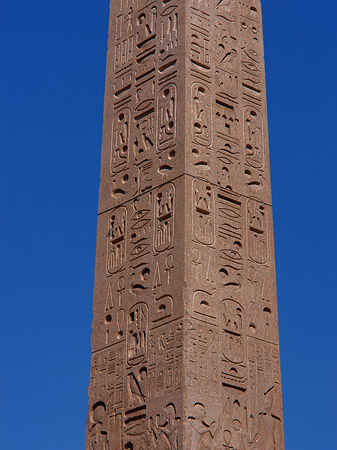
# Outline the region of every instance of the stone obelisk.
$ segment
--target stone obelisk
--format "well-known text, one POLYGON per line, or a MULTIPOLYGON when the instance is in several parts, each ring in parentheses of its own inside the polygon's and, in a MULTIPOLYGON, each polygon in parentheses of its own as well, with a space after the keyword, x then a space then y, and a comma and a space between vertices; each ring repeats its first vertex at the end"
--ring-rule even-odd
POLYGON ((98 225, 90 386, 86 441, 86 450, 282 450, 284 446, 275 272, 261 9, 260 0, 111 0, 98 225))

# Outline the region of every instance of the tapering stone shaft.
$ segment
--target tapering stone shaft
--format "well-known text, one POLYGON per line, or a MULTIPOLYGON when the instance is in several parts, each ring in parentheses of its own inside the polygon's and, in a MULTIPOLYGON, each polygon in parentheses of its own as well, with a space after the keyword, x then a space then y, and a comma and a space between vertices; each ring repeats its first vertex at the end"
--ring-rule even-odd
POLYGON ((260 0, 111 0, 98 224, 91 368, 86 443, 86 450, 281 450, 284 446, 270 178, 261 7, 260 0))

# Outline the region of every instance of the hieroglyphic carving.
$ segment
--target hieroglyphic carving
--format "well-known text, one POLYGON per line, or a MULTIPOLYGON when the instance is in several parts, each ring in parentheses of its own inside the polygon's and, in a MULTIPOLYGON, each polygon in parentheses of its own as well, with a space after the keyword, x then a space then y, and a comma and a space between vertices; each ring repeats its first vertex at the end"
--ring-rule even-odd
POLYGON ((232 13, 235 8, 235 0, 217 0, 215 8, 217 13, 220 14, 224 15, 228 20, 231 20, 232 16, 231 18, 230 13, 232 13))
POLYGON ((276 297, 274 280, 267 128, 265 103, 261 8, 259 0, 192 0, 185 2, 170 0, 112 0, 103 147, 93 333, 93 352, 89 394, 86 450, 250 450, 283 449, 276 297))
POLYGON ((193 105, 194 107, 192 119, 193 119, 193 137, 195 142, 207 147, 211 145, 212 141, 212 124, 211 101, 211 93, 208 87, 200 83, 194 83, 192 86, 192 91, 193 105))
POLYGON ((153 4, 143 9, 138 13, 136 21, 137 25, 136 38, 136 45, 138 49, 142 49, 152 44, 151 42, 155 37, 156 33, 157 19, 157 7, 153 4))
POLYGON ((176 109, 177 99, 176 86, 172 83, 163 87, 159 94, 158 99, 158 150, 161 151, 166 149, 174 144, 176 135, 176 109))
POLYGON ((154 296, 154 301, 156 305, 156 314, 152 321, 152 323, 157 323, 155 322, 161 321, 167 318, 172 316, 173 310, 173 299, 171 295, 164 295, 157 297, 156 293, 154 296))
POLYGON ((130 365, 135 365, 141 362, 145 357, 147 352, 149 328, 148 310, 148 306, 144 303, 139 303, 132 308, 129 312, 127 318, 127 360, 130 365))
POLYGON ((215 288, 213 291, 209 292, 206 290, 199 289, 194 292, 193 297, 193 309, 196 314, 200 319, 204 319, 210 322, 216 322, 218 317, 218 306, 216 302, 215 293, 215 288))
POLYGON ((213 284, 215 283, 216 273, 214 261, 215 256, 211 250, 211 249, 199 246, 192 247, 192 257, 191 262, 193 267, 193 281, 199 283, 199 287, 207 285, 209 289, 213 290, 214 288, 213 284))
POLYGON ((193 182, 192 202, 193 200, 193 233, 195 240, 205 245, 210 245, 214 244, 215 238, 215 200, 214 189, 211 184, 196 178, 193 182))
POLYGON ((240 450, 246 450, 245 443, 247 439, 246 412, 245 404, 242 396, 234 395, 229 393, 222 403, 218 416, 210 414, 211 408, 207 409, 203 403, 195 403, 188 418, 189 424, 189 446, 194 449, 201 450, 206 448, 210 450, 216 450, 220 448, 240 450))
POLYGON ((127 374, 127 397, 128 395, 127 401, 128 407, 136 407, 144 404, 148 396, 148 376, 146 367, 141 367, 132 371, 127 374))
POLYGON ((250 396, 249 403, 250 414, 249 417, 249 437, 251 444, 259 444, 275 450, 283 443, 282 430, 282 406, 280 384, 280 371, 279 352, 277 346, 265 343, 254 339, 250 339, 248 345, 249 373, 250 396))
MULTIPOLYGON (((108 70, 114 69, 113 77, 109 77, 107 88, 112 94, 107 97, 113 115, 111 131, 110 178, 102 180, 102 191, 100 201, 100 210, 107 210, 151 189, 170 178, 175 178, 177 172, 182 172, 176 163, 177 107, 177 51, 179 32, 179 13, 180 7, 171 0, 160 3, 153 1, 130 0, 121 2, 115 0, 118 5, 113 6, 115 12, 112 16, 111 38, 113 42, 108 56, 112 64, 108 66, 108 70)), ((101 169, 105 172, 105 166, 101 169)))
POLYGON ((221 431, 218 422, 214 420, 208 420, 206 411, 205 406, 201 403, 195 403, 192 410, 192 414, 188 418, 190 427, 189 430, 190 448, 197 450, 208 449, 214 450, 220 446, 221 446, 221 431))
POLYGON ((254 20, 249 17, 243 15, 240 17, 241 21, 241 31, 245 38, 246 42, 252 40, 257 42, 259 40, 260 28, 259 24, 254 20))
POLYGON ((125 207, 120 207, 113 212, 109 220, 107 237, 108 241, 107 260, 107 272, 110 274, 114 274, 120 271, 123 267, 125 263, 126 253, 126 240, 127 218, 127 211, 125 207))
POLYGON ((164 62, 172 53, 176 48, 178 44, 178 17, 177 6, 172 6, 167 7, 161 14, 160 23, 160 31, 159 52, 159 56, 160 60, 164 62))
POLYGON ((98 402, 93 406, 89 420, 88 437, 88 450, 109 450, 109 443, 106 410, 106 406, 104 402, 98 402))
POLYGON ((125 276, 121 276, 116 280, 118 281, 110 282, 109 285, 105 303, 104 320, 106 326, 106 330, 105 337, 106 335, 105 343, 108 344, 112 343, 118 340, 124 339, 125 335, 125 311, 123 307, 123 293, 125 290, 125 276))
POLYGON ((219 333, 217 327, 197 320, 192 320, 189 322, 187 347, 188 353, 188 364, 187 369, 188 385, 192 390, 202 394, 212 393, 218 384, 220 379, 219 366, 219 333))
POLYGON ((133 10, 132 6, 122 8, 121 14, 118 15, 116 19, 116 23, 115 27, 116 31, 115 52, 114 62, 115 70, 117 71, 122 69, 133 61, 134 49, 134 39, 133 35, 134 25, 134 17, 133 10))
POLYGON ((165 325, 162 327, 154 329, 151 333, 149 341, 149 366, 150 388, 150 398, 161 395, 182 389, 182 366, 181 366, 183 354, 183 326, 182 322, 178 321, 177 322, 165 325))
POLYGON ((260 2, 259 0, 239 0, 241 28, 240 30, 243 35, 245 44, 247 42, 255 43, 259 41, 261 37, 260 34, 261 31, 260 2))
POLYGON ((153 155, 153 151, 155 144, 155 120, 154 99, 147 99, 142 102, 137 106, 135 119, 136 123, 134 141, 134 155, 136 163, 138 163, 144 160, 149 160, 153 155))
POLYGON ((238 85, 238 78, 240 57, 238 47, 238 40, 232 31, 230 26, 231 22, 229 22, 221 16, 217 16, 217 26, 215 27, 216 37, 216 71, 215 75, 217 91, 218 94, 228 96, 232 98, 237 98, 239 94, 238 85))
POLYGON ((127 166, 129 162, 130 142, 130 137, 131 129, 130 131, 131 121, 131 112, 127 107, 126 109, 119 111, 115 116, 113 124, 112 138, 111 159, 111 172, 114 174, 118 173, 124 170, 127 166))
POLYGON ((220 183, 223 187, 232 191, 237 183, 239 173, 240 157, 240 148, 238 143, 234 142, 230 139, 222 138, 218 147, 216 155, 217 161, 219 180, 220 183))
POLYGON ((236 106, 233 102, 219 98, 216 101, 216 120, 218 136, 222 138, 228 138, 235 141, 239 141, 238 140, 239 119, 236 110, 236 106))
POLYGON ((247 390, 247 376, 246 353, 246 346, 244 334, 245 329, 244 312, 242 305, 235 301, 230 299, 225 299, 222 304, 222 322, 223 326, 222 347, 222 360, 223 364, 222 369, 222 381, 224 385, 234 387, 243 390, 247 390))
POLYGON ((227 290, 235 291, 241 289, 243 278, 243 256, 242 252, 243 246, 243 229, 242 220, 243 216, 242 209, 242 202, 240 196, 229 192, 220 192, 218 195, 219 227, 220 253, 220 267, 219 271, 222 284, 227 290))
POLYGON ((91 365, 90 380, 89 393, 91 404, 95 404, 105 398, 106 407, 105 408, 108 414, 113 412, 117 414, 121 412, 123 407, 123 398, 124 394, 123 381, 123 377, 125 362, 125 343, 123 342, 107 349, 93 354, 91 365), (107 393, 109 397, 106 396, 107 393))
POLYGON ((135 267, 140 259, 149 254, 150 250, 151 224, 151 213, 150 209, 139 206, 137 201, 133 203, 134 212, 135 210, 133 217, 130 218, 130 260, 132 264, 132 267, 135 267))
POLYGON ((261 115, 255 108, 247 107, 244 110, 244 142, 246 151, 245 156, 246 163, 251 167, 258 169, 263 169, 264 165, 264 153, 263 130, 263 123, 261 115))
POLYGON ((174 225, 175 203, 175 189, 174 184, 170 183, 158 189, 155 195, 154 201, 155 201, 154 207, 155 219, 154 242, 154 248, 156 252, 161 252, 169 248, 172 244, 174 237, 174 225))
POLYGON ((264 264, 268 262, 268 249, 267 234, 266 221, 267 207, 258 199, 251 198, 247 200, 248 237, 249 255, 252 260, 260 264, 264 264))
POLYGON ((233 393, 229 391, 223 402, 223 414, 222 412, 223 419, 222 423, 224 428, 223 432, 224 444, 224 448, 227 450, 231 449, 246 450, 245 442, 247 442, 247 432, 248 428, 247 419, 247 408, 245 396, 238 393, 233 393))
POLYGON ((256 48, 248 48, 243 51, 241 64, 242 68, 242 83, 245 93, 249 99, 250 96, 256 99, 260 100, 262 89, 262 75, 260 66, 261 62, 259 52, 256 48))
POLYGON ((277 342, 277 323, 275 299, 275 288, 270 288, 268 281, 270 269, 268 267, 250 262, 248 269, 248 273, 247 280, 249 284, 250 296, 248 311, 249 334, 251 335, 269 342, 277 342))
POLYGON ((161 450, 161 449, 174 450, 178 450, 178 428, 181 422, 181 418, 177 416, 176 408, 173 403, 166 404, 166 406, 162 415, 158 415, 154 418, 150 417, 150 430, 152 434, 151 438, 152 447, 150 448, 161 450))
POLYGON ((211 27, 208 16, 200 11, 194 10, 191 17, 191 62, 198 68, 202 70, 210 70, 210 64, 211 58, 210 56, 211 52, 210 39, 210 29, 211 27))
POLYGON ((151 415, 148 419, 142 418, 140 422, 135 425, 130 425, 126 428, 125 437, 126 442, 123 449, 130 450, 134 449, 141 450, 146 450, 150 448, 154 450, 178 450, 179 446, 179 436, 178 431, 181 423, 181 419, 177 414, 176 406, 173 402, 169 402, 160 413, 153 417, 151 415))

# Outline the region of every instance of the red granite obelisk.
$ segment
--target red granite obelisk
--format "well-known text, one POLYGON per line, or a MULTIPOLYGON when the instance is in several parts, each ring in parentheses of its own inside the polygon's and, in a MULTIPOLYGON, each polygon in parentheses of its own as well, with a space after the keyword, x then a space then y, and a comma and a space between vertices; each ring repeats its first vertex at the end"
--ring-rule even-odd
POLYGON ((282 450, 284 446, 275 272, 261 6, 258 0, 111 0, 98 225, 90 386, 86 441, 86 450, 282 450))

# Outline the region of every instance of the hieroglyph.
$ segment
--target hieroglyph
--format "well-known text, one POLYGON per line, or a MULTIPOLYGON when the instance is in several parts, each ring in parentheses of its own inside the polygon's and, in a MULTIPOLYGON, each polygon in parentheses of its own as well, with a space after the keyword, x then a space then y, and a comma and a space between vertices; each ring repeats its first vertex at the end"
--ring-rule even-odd
POLYGON ((86 442, 86 450, 282 450, 284 446, 279 348, 265 87, 261 6, 258 0, 111 0, 99 207, 91 365, 86 442))

